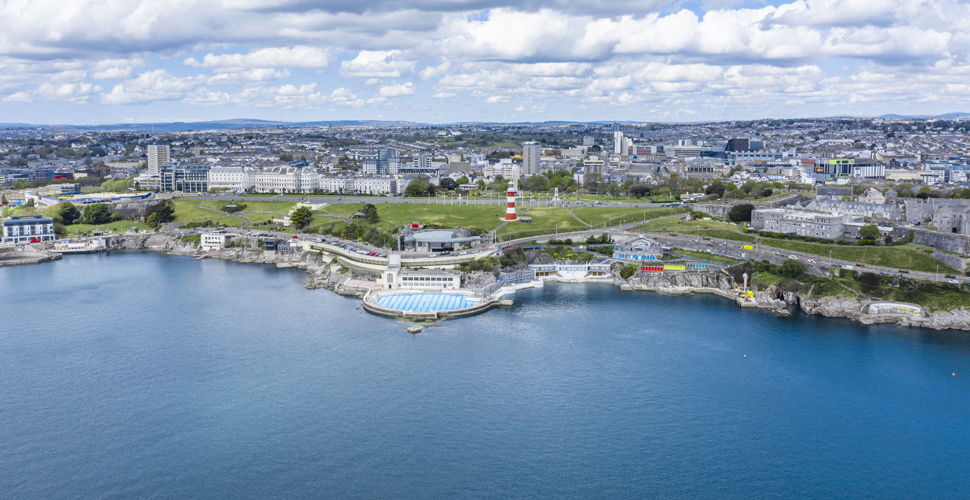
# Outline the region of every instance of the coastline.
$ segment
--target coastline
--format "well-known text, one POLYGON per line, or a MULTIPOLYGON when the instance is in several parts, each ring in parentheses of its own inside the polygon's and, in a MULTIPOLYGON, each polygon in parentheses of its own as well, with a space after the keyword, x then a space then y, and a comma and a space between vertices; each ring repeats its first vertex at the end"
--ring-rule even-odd
MULTIPOLYGON (((106 250, 138 249, 198 258, 216 258, 241 263, 272 264, 279 268, 298 268, 311 275, 303 281, 307 289, 325 288, 337 294, 364 298, 370 290, 360 279, 370 276, 351 269, 341 274, 324 256, 307 252, 282 253, 261 251, 250 248, 229 248, 203 252, 193 244, 180 241, 173 236, 162 234, 145 235, 118 235, 110 239, 106 250)), ((771 292, 756 290, 755 295, 759 309, 766 309, 782 315, 791 315, 789 307, 796 307, 806 314, 851 319, 867 325, 885 323, 942 330, 946 329, 970 331, 970 312, 964 309, 931 312, 920 318, 885 315, 871 315, 863 312, 870 302, 834 297, 812 298, 801 297, 797 292, 771 292)), ((735 301, 729 280, 723 273, 679 274, 635 279, 628 281, 617 280, 612 283, 625 291, 640 291, 680 295, 695 293, 710 293, 735 301)), ((438 313, 431 317, 419 319, 440 319, 477 314, 504 304, 495 301, 491 305, 460 314, 438 313)), ((364 302, 365 309, 374 314, 390 316, 388 312, 375 309, 364 302)))

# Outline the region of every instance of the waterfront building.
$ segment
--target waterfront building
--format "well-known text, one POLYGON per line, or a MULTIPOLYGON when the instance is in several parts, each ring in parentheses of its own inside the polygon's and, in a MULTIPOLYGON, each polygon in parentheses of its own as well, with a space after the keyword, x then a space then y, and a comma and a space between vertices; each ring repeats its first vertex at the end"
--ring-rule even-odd
POLYGON ((389 254, 387 270, 377 279, 382 288, 390 289, 405 288, 428 289, 457 289, 462 287, 462 273, 458 271, 429 269, 412 269, 401 266, 401 254, 389 254))
POLYGON ((468 230, 460 228, 455 230, 443 229, 426 230, 413 232, 406 228, 401 233, 404 249, 421 252, 433 252, 456 251, 468 246, 475 246, 480 244, 481 238, 477 236, 472 236, 468 230))
POLYGON ((651 244, 648 240, 642 239, 637 239, 632 242, 621 245, 615 245, 613 257, 624 260, 643 261, 654 261, 662 259, 665 254, 669 254, 669 250, 651 244))
POLYGON ((220 250, 225 246, 229 237, 227 234, 213 233, 203 233, 201 236, 201 240, 200 244, 201 250, 205 251, 220 250))
POLYGON ((39 243, 56 240, 52 219, 47 217, 37 215, 30 217, 12 216, 8 219, 4 221, 2 225, 3 233, 2 243, 7 244, 16 244, 39 243))

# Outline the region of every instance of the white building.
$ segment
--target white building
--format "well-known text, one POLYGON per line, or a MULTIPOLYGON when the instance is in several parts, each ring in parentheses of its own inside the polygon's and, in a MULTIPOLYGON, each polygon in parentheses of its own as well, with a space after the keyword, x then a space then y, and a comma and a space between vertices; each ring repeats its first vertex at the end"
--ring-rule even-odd
POLYGON ((226 189, 234 191, 247 191, 252 190, 255 186, 255 173, 254 169, 246 167, 214 167, 209 170, 208 186, 210 190, 217 189, 226 189))
POLYGON ((613 153, 618 154, 624 153, 623 146, 623 133, 620 124, 614 122, 613 126, 613 130, 614 146, 613 153))
POLYGON ((256 171, 255 176, 255 191, 263 193, 283 193, 290 192, 305 193, 315 191, 319 186, 319 175, 311 168, 278 167, 256 171))
POLYGON ((541 172, 541 147, 538 142, 530 141, 522 144, 523 148, 523 153, 522 174, 526 177, 537 175, 541 172))
POLYGON ((354 182, 355 186, 354 190, 359 194, 381 195, 397 193, 397 179, 390 177, 357 177, 354 182))
POLYGON ((170 160, 170 146, 166 145, 148 145, 148 149, 147 153, 148 159, 148 172, 149 176, 160 176, 160 166, 166 163, 170 160))
POLYGON ((345 193, 353 193, 356 188, 356 179, 351 176, 325 176, 321 175, 319 178, 319 189, 325 192, 342 194, 345 193))
POLYGON ((218 250, 222 249, 226 244, 228 238, 228 234, 210 233, 203 233, 201 236, 201 250, 205 251, 218 250))
POLYGON ((23 244, 39 242, 55 241, 55 235, 52 219, 38 215, 31 217, 12 216, 7 220, 3 221, 2 225, 3 231, 2 243, 7 244, 23 244))

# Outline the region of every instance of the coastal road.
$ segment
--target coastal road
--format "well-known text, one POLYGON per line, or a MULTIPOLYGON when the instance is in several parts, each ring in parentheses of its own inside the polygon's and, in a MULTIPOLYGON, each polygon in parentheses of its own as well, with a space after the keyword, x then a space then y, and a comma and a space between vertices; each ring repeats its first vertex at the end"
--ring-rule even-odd
MULTIPOLYGON (((453 198, 412 198, 396 196, 351 196, 327 195, 273 196, 236 195, 232 194, 214 195, 207 194, 183 196, 184 199, 215 200, 281 201, 304 201, 315 204, 322 203, 334 204, 343 203, 388 203, 453 205, 457 204, 457 200, 453 198)), ((506 198, 503 196, 487 198, 463 198, 462 205, 505 206, 506 198)), ((634 203, 626 202, 608 201, 598 205, 604 207, 632 207, 643 208, 658 207, 665 204, 649 202, 634 203)), ((552 201, 544 197, 538 199, 528 196, 517 197, 516 204, 523 207, 536 206, 552 206, 552 201)), ((590 202, 561 202, 561 206, 590 206, 590 202)))

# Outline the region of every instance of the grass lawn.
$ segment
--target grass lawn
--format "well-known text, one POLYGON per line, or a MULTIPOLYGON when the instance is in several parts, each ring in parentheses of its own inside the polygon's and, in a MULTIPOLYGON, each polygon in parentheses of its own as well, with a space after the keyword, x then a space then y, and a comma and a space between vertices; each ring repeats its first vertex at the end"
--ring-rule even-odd
POLYGON ((65 226, 68 237, 73 237, 76 232, 91 234, 91 232, 97 229, 104 231, 112 231, 117 234, 126 232, 131 227, 137 227, 139 231, 144 230, 152 230, 148 225, 141 221, 124 220, 105 224, 98 225, 82 224, 78 224, 65 226))
MULTIPOLYGON (((501 223, 500 216, 504 216, 506 206, 502 205, 430 205, 414 203, 383 203, 375 205, 381 220, 386 222, 392 227, 400 227, 416 221, 425 224, 435 224, 451 227, 457 226, 487 230, 493 229, 501 223)), ((334 214, 345 217, 349 217, 361 210, 364 205, 362 202, 352 204, 338 204, 325 207, 320 213, 334 214)))
POLYGON ((738 232, 737 225, 716 221, 699 220, 689 221, 685 221, 679 216, 674 217, 666 217, 654 220, 638 226, 634 230, 648 232, 669 232, 695 230, 699 227, 702 229, 714 229, 738 232))
POLYGON ((671 232, 690 235, 697 235, 705 237, 730 240, 748 243, 754 242, 756 238, 740 232, 736 225, 712 220, 683 221, 681 217, 668 217, 658 219, 636 227, 632 231, 645 232, 671 232))
POLYGON ((524 212, 519 212, 518 216, 532 217, 532 223, 510 222, 497 233, 504 237, 515 238, 551 234, 559 233, 581 231, 590 228, 574 218, 568 209, 560 207, 536 207, 524 212))
POLYGON ((254 223, 267 221, 276 218, 286 217, 279 214, 249 213, 243 212, 244 213, 239 214, 246 219, 254 223))
POLYGON ((684 213, 688 210, 684 208, 647 208, 625 207, 572 207, 573 213, 581 219, 592 225, 599 225, 605 222, 609 226, 618 225, 626 223, 652 219, 666 215, 671 215, 679 213, 684 213))
POLYGON ((761 238, 759 243, 766 246, 781 249, 828 257, 831 250, 831 256, 836 259, 864 264, 926 272, 936 272, 938 265, 940 273, 957 274, 963 274, 939 261, 928 256, 925 252, 911 248, 899 247, 853 246, 826 245, 794 241, 761 238))
POLYGON ((175 206, 174 223, 186 223, 201 220, 220 217, 219 213, 214 212, 198 207, 202 200, 196 199, 180 199, 173 200, 175 206))
POLYGON ((209 208, 221 211, 226 205, 233 204, 244 203, 248 206, 243 213, 248 212, 262 212, 267 211, 287 214, 296 204, 296 202, 282 201, 257 201, 249 200, 241 201, 213 200, 202 203, 201 207, 209 208))
POLYGON ((244 223, 243 219, 233 216, 226 216, 224 217, 220 217, 213 219, 211 219, 214 226, 238 227, 242 227, 243 223, 244 223))

